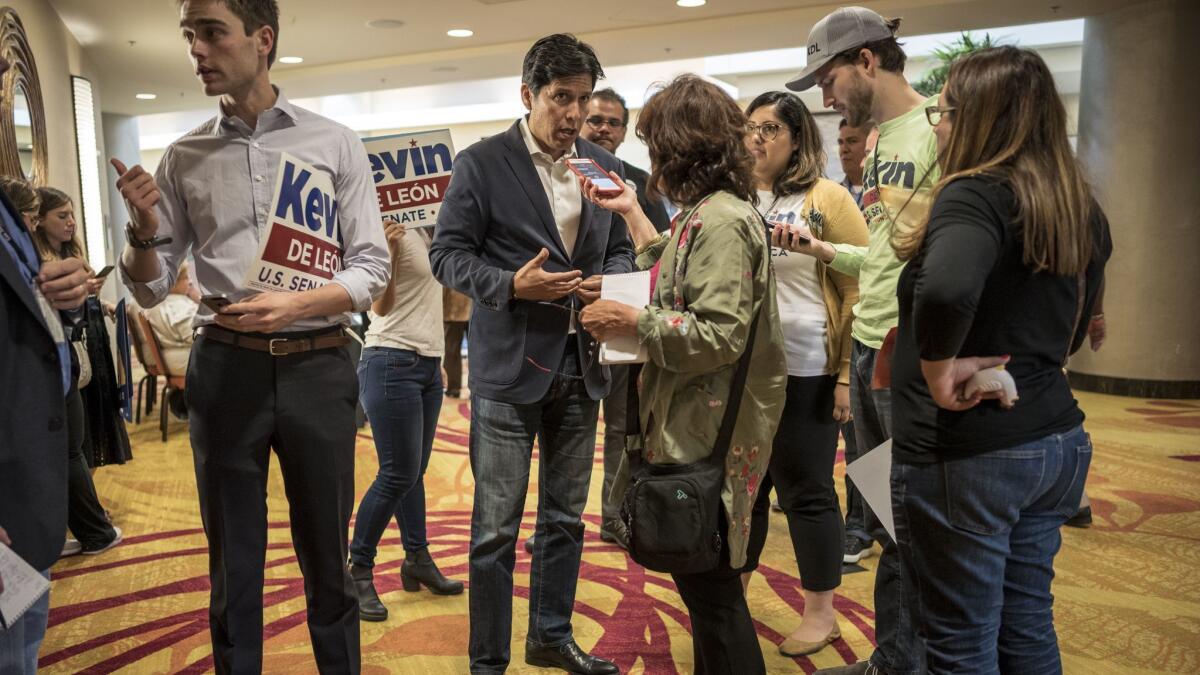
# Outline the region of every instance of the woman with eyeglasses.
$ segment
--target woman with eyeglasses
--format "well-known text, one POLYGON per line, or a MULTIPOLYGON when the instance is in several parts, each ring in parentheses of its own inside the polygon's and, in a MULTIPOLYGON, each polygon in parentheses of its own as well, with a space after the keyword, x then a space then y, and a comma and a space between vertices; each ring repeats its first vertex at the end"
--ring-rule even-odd
POLYGON ((350 571, 358 599, 360 620, 382 622, 390 615, 375 587, 375 567, 379 543, 393 517, 399 527, 405 556, 399 572, 404 591, 417 592, 423 585, 436 595, 462 594, 464 583, 444 577, 431 557, 426 531, 426 509, 423 477, 429 461, 443 399, 441 360, 446 349, 442 321, 443 290, 431 273, 428 251, 433 232, 424 227, 407 234, 404 225, 386 220, 383 224, 390 251, 391 278, 386 289, 371 305, 371 319, 358 369, 360 396, 370 424, 378 459, 378 472, 358 507, 350 550, 350 571))
POLYGON ((913 229, 893 233, 893 246, 906 265, 898 284, 900 316, 892 372, 894 432, 892 485, 897 539, 905 566, 914 573, 929 672, 1053 674, 1063 672, 1053 624, 1051 585, 1062 524, 1077 511, 1093 448, 1063 368, 1068 355, 1080 347, 1112 247, 1107 222, 1089 190, 1068 142, 1066 113, 1046 64, 1033 50, 1001 47, 979 51, 954 62, 938 104, 927 111, 936 133, 942 175, 928 220, 913 229), (1015 381, 1016 399, 968 388, 968 381, 981 369, 1002 365, 1015 381))
POLYGON ((809 256, 787 250, 791 237, 813 235, 823 241, 863 246, 869 238, 866 223, 851 194, 838 184, 823 177, 825 159, 820 132, 813 117, 796 95, 779 91, 762 93, 748 105, 745 144, 756 160, 754 171, 759 209, 772 231, 776 292, 787 357, 787 397, 768 471, 760 488, 752 517, 763 525, 753 529, 743 581, 747 588, 766 540, 770 487, 774 487, 787 520, 805 597, 802 623, 778 646, 780 654, 791 657, 815 653, 841 636, 833 604, 834 590, 840 586, 843 552, 843 522, 833 479, 840 424, 850 420, 849 380, 852 309, 858 299, 858 280, 834 271, 809 256))
MULTIPOLYGON (((746 349, 752 350, 725 464, 720 533, 722 542, 719 565, 710 571, 671 575, 691 617, 695 673, 752 675, 766 670, 739 577, 753 529, 766 523, 752 523, 751 508, 766 471, 785 393, 785 361, 766 231, 754 206, 753 160, 744 143, 745 116, 727 93, 694 75, 682 75, 650 98, 638 118, 637 133, 647 144, 652 165, 651 188, 683 206, 669 233, 658 234, 628 187, 611 198, 603 196, 587 181, 583 189, 590 200, 623 216, 639 254, 637 265, 652 270, 653 287, 650 305, 638 308, 607 300, 593 301, 581 314, 582 325, 598 340, 635 335, 650 355, 640 375, 640 444, 643 460, 655 464, 687 464, 711 456, 729 400, 735 371, 746 349)), ((612 493, 623 494, 629 473, 628 458, 623 458, 612 493)))

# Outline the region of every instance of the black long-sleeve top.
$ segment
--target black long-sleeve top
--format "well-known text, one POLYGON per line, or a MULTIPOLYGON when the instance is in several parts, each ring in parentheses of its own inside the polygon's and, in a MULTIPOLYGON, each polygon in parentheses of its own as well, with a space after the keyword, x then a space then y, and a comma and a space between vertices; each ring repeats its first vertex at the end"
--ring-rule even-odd
POLYGON ((1085 418, 1072 394, 1063 367, 1067 356, 1081 346, 1112 247, 1106 218, 1098 206, 1092 210, 1093 256, 1082 278, 1034 271, 1024 263, 1015 195, 1003 180, 983 176, 960 179, 945 187, 934 204, 923 248, 902 272, 897 286, 900 314, 892 371, 894 455, 898 461, 927 462, 1010 448, 1076 427, 1085 418), (989 399, 967 411, 955 412, 941 409, 933 402, 920 368, 920 359, 1012 355, 1007 367, 1015 380, 1020 400, 1010 411, 989 399))

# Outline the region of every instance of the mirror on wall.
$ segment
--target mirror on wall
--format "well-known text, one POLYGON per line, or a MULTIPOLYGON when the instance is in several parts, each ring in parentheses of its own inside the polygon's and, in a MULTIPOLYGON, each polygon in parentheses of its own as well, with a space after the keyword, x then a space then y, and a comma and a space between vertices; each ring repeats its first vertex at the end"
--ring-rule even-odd
POLYGON ((11 7, 1 7, 0 12, 0 53, 9 66, 3 77, 0 93, 0 175, 24 176, 36 185, 44 184, 48 176, 48 146, 44 102, 36 66, 21 19, 11 7))
POLYGON ((17 151, 23 175, 31 178, 34 168, 34 146, 35 140, 28 96, 23 85, 19 85, 14 91, 12 112, 17 151))

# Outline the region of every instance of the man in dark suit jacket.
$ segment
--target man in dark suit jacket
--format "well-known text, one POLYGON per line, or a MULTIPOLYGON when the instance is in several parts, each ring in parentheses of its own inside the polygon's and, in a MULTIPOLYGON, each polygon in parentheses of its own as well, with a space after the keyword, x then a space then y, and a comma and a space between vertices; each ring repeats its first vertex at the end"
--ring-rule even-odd
MULTIPOLYGON (((46 577, 61 553, 66 534, 68 448, 65 396, 70 378, 74 377, 58 310, 79 308, 86 297, 89 274, 79 258, 40 264, 26 220, 7 198, 0 193, 0 402, 0 526, 0 541, 46 577)), ((10 626, 0 623, 0 673, 36 673, 37 652, 46 630, 50 597, 46 594, 10 626)), ((0 76, 9 65, 0 57, 0 76)), ((0 576, 0 593, 5 580, 0 576)))
POLYGON ((571 619, 583 539, 582 515, 591 475, 599 401, 608 392, 607 369, 598 363, 596 342, 577 324, 579 301, 594 299, 600 275, 631 271, 634 253, 623 222, 584 199, 566 160, 575 157, 595 159, 603 168, 620 173, 620 164, 608 151, 577 137, 596 80, 604 75, 592 49, 572 36, 558 34, 538 40, 524 57, 521 97, 530 113, 507 131, 468 148, 456 158, 429 255, 438 281, 474 299, 469 339, 472 416, 470 451, 475 487, 470 564, 470 655, 472 673, 504 672, 510 659, 512 583, 515 544, 526 496, 533 440, 539 439, 539 498, 525 663, 583 673, 616 673, 614 664, 582 652, 572 638, 571 619))

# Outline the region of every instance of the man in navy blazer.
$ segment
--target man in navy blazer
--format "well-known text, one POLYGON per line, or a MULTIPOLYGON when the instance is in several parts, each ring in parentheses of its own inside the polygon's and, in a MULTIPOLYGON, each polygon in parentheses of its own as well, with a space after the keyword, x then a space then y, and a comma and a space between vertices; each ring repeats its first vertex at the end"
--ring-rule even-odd
MULTIPOLYGON (((62 551, 67 529, 67 434, 65 394, 74 375, 58 310, 79 308, 86 297, 89 274, 79 258, 40 264, 27 222, 5 196, 0 193, 0 402, 0 526, 0 541, 46 577, 62 551)), ((47 593, 10 626, 0 622, 0 673, 36 673, 38 650, 46 630, 49 602, 47 593)), ((0 76, 10 65, 0 57, 0 76)), ((0 575, 0 594, 6 581, 0 575)))
POLYGON ((512 583, 516 541, 525 500, 534 438, 539 444, 539 498, 525 663, 583 673, 616 673, 613 663, 584 653, 573 641, 571 620, 584 533, 582 518, 594 461, 598 404, 608 391, 607 367, 598 364, 597 343, 577 323, 577 309, 596 296, 600 275, 631 271, 634 253, 623 222, 584 199, 566 160, 574 157, 594 159, 607 170, 621 174, 621 163, 600 147, 578 137, 589 99, 602 70, 592 49, 572 36, 560 34, 539 39, 524 57, 520 97, 530 113, 504 133, 472 145, 456 158, 429 254, 433 271, 441 283, 474 299, 469 340, 472 419, 469 447, 475 486, 470 562, 470 656, 472 673, 503 673, 510 659, 512 583))

